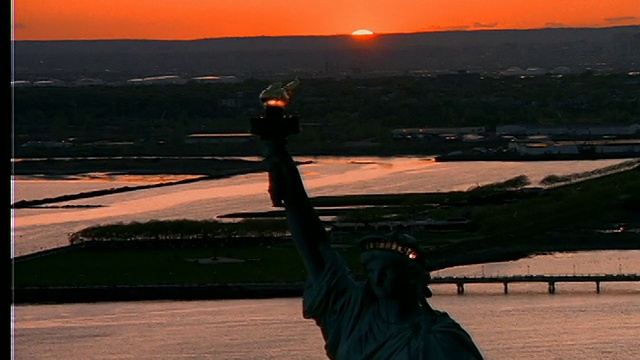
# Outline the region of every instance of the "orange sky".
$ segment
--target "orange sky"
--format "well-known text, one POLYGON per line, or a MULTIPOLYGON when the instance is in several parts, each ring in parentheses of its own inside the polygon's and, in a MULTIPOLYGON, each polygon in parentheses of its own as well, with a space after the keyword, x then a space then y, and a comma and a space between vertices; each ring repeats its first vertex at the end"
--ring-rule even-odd
POLYGON ((193 39, 244 36, 321 35, 348 34, 357 29, 369 29, 377 33, 393 33, 450 30, 517 29, 552 27, 598 27, 622 25, 640 25, 640 0, 406 0, 133 0, 14 0, 13 5, 13 39, 19 40, 104 39, 193 39))

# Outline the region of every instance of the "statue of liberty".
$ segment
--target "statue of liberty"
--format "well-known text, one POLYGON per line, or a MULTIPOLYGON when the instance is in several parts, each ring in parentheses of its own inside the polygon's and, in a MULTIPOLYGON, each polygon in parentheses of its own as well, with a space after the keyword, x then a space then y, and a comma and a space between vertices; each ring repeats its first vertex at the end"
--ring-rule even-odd
MULTIPOLYGON (((445 312, 433 309, 427 300, 432 294, 427 285, 430 279, 425 252, 411 236, 404 234, 377 234, 364 237, 360 242, 362 262, 367 279, 360 283, 353 278, 340 256, 331 248, 328 234, 311 204, 299 172, 286 147, 286 135, 291 134, 273 129, 262 131, 253 131, 261 136, 270 182, 269 191, 274 206, 284 207, 292 238, 304 262, 308 275, 303 296, 303 317, 315 320, 321 330, 328 358, 341 360, 368 359, 400 360, 439 359, 483 359, 482 355, 469 334, 445 312)), ((282 109, 291 100, 295 80, 280 92, 286 95, 281 102, 271 101, 282 109)), ((264 126, 281 124, 282 118, 269 119, 270 115, 282 116, 281 112, 267 109, 264 126)), ((274 99, 262 93, 261 99, 267 108, 267 101, 274 99)), ((272 85, 269 89, 271 93, 277 86, 272 85)))

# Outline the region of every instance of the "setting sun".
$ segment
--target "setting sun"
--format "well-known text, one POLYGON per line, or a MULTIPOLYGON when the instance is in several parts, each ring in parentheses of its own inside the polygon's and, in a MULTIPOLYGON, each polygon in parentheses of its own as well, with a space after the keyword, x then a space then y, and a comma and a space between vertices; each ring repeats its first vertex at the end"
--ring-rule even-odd
POLYGON ((363 29, 359 29, 352 32, 351 35, 356 36, 370 36, 375 34, 370 30, 364 29, 363 29))

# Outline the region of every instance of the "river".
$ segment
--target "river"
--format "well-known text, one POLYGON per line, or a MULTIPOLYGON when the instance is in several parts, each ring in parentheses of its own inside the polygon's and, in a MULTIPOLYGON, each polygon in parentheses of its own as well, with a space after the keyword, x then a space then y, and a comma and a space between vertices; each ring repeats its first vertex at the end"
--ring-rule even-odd
MULTIPOLYGON (((272 209, 267 192, 267 173, 258 173, 170 186, 154 188, 57 203, 57 207, 12 210, 12 225, 13 257, 67 245, 67 234, 95 225, 122 222, 177 219, 211 219, 224 214, 247 211, 264 211, 272 209)), ((521 175, 527 175, 534 186, 547 175, 565 175, 589 171, 621 163, 626 160, 515 162, 436 162, 430 157, 373 158, 369 157, 350 158, 319 157, 315 158, 301 158, 296 160, 313 160, 311 164, 300 166, 310 196, 356 194, 428 192, 442 192, 456 190, 465 190, 471 187, 502 181, 521 175)), ((38 180, 18 178, 13 180, 13 201, 37 199, 115 187, 162 181, 158 176, 145 178, 107 177, 71 181, 67 180, 38 180)))
MULTIPOLYGON (((282 299, 211 301, 169 301, 13 306, 12 354, 19 359, 325 359, 320 331, 313 322, 302 318, 300 298, 282 299)), ((600 293, 596 295, 594 283, 557 284, 555 295, 548 294, 545 284, 512 284, 507 295, 503 294, 501 285, 468 285, 464 295, 457 295, 453 285, 434 285, 431 301, 434 307, 448 312, 470 332, 487 359, 599 359, 634 360, 640 353, 640 283, 602 283, 600 293)), ((66 244, 66 233, 99 223, 177 218, 212 218, 228 212, 266 210, 270 208, 266 188, 266 174, 251 174, 231 178, 151 189, 68 202, 75 205, 98 205, 102 207, 70 209, 22 209, 14 211, 14 254, 19 255, 66 244)), ((314 163, 301 167, 310 195, 326 195, 461 190, 526 174, 535 186, 544 176, 583 172, 623 162, 619 160, 576 162, 505 163, 499 162, 459 163, 436 163, 427 158, 363 159, 317 158, 314 163)), ((517 261, 450 268, 439 271, 433 276, 457 276, 531 274, 640 273, 640 251, 596 251, 538 256, 517 261)), ((28 200, 30 195, 27 184, 16 179, 14 191, 28 200)), ((71 184, 56 184, 61 194, 77 192, 71 184)), ((52 186, 46 183, 33 186, 52 186)))

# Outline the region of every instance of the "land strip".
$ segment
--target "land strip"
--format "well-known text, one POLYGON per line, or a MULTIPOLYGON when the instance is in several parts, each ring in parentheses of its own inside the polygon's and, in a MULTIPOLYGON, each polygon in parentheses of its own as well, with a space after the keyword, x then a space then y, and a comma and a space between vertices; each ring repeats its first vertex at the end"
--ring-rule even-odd
MULTIPOLYGON (((284 229, 286 224, 279 214, 262 217, 254 216, 225 230, 224 224, 174 222, 174 223, 125 224, 118 228, 109 228, 107 232, 91 231, 78 238, 86 239, 66 248, 14 259, 14 303, 77 301, 110 301, 117 293, 119 301, 155 298, 220 298, 235 296, 285 296, 295 290, 278 290, 281 284, 291 284, 295 289, 307 277, 295 248, 286 234, 269 236, 276 229, 284 229), (270 290, 254 292, 253 283, 270 290), (224 262, 215 261, 222 258, 240 260, 224 262), (106 296, 109 288, 114 289, 113 295, 106 296), (221 230, 219 235, 203 236, 215 232, 221 230), (74 289, 85 296, 75 295, 74 289)), ((495 186, 462 193, 364 196, 311 199, 316 206, 352 206, 343 216, 377 219, 402 212, 400 206, 412 211, 423 205, 434 216, 449 216, 466 213, 476 226, 472 229, 455 232, 419 232, 413 233, 428 250, 431 270, 461 265, 513 260, 533 255, 553 252, 616 249, 640 249, 640 166, 631 169, 545 190, 528 190, 504 191, 495 186), (444 203, 443 194, 455 202, 444 203), (364 208, 356 206, 365 203, 373 204, 364 208)), ((333 243, 355 274, 360 270, 357 242, 362 233, 353 233, 334 237, 333 243)))

